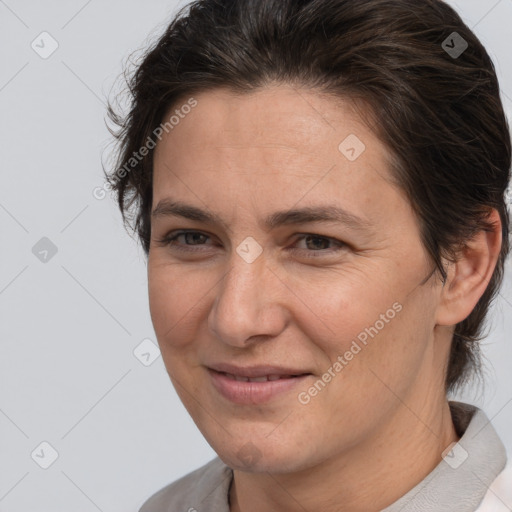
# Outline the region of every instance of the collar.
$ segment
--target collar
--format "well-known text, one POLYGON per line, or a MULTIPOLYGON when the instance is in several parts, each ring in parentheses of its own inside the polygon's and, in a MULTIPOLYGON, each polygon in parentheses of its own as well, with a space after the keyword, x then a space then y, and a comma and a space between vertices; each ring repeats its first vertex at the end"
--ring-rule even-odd
MULTIPOLYGON (((417 485, 395 502, 380 512, 474 512, 483 499, 490 485, 506 465, 506 453, 505 448, 488 418, 483 411, 474 406, 460 402, 449 401, 453 424, 460 438, 444 456, 440 463, 417 485)), ((216 458, 206 465, 206 470, 192 492, 192 502, 196 503, 199 510, 222 512, 229 512, 229 492, 233 477, 233 470, 223 463, 220 458, 216 458), (201 485, 207 481, 210 485, 201 485)))
POLYGON ((444 455, 443 459, 425 479, 389 507, 385 508, 382 512, 424 512, 428 511, 443 512, 474 512, 484 497, 490 485, 506 465, 506 453, 505 448, 488 418, 483 411, 474 406, 460 402, 451 401, 449 404, 455 429, 461 438, 444 455))

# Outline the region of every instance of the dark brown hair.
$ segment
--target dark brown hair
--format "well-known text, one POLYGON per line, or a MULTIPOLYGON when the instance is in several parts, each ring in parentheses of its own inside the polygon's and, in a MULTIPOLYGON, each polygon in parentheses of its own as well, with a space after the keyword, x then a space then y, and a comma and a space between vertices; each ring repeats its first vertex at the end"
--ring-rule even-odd
POLYGON ((511 154, 510 134, 500 97, 500 90, 493 63, 479 40, 451 7, 439 0, 197 0, 183 7, 127 79, 132 109, 125 115, 117 114, 110 103, 107 115, 116 127, 117 157, 113 172, 106 174, 108 186, 116 192, 125 225, 132 223, 147 256, 150 246, 152 194, 152 170, 154 138, 169 109, 193 94, 221 87, 243 94, 276 83, 285 83, 364 102, 371 117, 374 131, 393 154, 392 171, 398 185, 404 190, 419 220, 422 240, 440 279, 447 280, 442 258, 454 261, 458 249, 479 230, 489 230, 488 213, 494 207, 501 217, 503 244, 491 281, 471 314, 456 326, 446 376, 446 392, 455 390, 481 369, 479 342, 488 308, 500 289, 509 245, 509 219, 504 195, 510 178, 511 154), (150 148, 142 157, 140 151, 143 146, 150 148))

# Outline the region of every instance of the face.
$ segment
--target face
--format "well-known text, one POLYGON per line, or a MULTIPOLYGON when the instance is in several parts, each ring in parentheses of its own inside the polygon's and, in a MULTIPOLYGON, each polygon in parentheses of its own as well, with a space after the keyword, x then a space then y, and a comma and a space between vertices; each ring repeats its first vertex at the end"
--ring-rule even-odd
POLYGON ((389 424, 403 402, 422 399, 438 380, 440 363, 432 351, 439 291, 432 279, 422 284, 432 270, 421 242, 418 225, 406 196, 391 183, 387 150, 363 122, 350 102, 280 85, 240 97, 222 89, 195 95, 196 106, 162 137, 155 151, 152 229, 148 266, 150 312, 166 369, 184 405, 211 446, 227 464, 236 469, 282 472, 305 469, 363 446, 389 424), (178 203, 204 211, 205 216, 190 208, 176 209, 178 203), (329 220, 321 218, 336 211, 339 215, 329 220))

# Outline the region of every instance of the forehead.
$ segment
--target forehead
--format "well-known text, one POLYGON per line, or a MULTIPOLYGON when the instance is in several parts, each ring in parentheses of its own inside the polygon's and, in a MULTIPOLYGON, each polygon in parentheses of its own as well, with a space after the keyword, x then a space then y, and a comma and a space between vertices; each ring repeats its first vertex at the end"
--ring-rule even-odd
MULTIPOLYGON (((342 165, 349 161, 350 154, 346 152, 350 145, 340 146, 347 138, 356 143, 358 153, 365 146, 364 157, 365 162, 387 161, 390 157, 386 149, 361 118, 361 113, 366 113, 361 105, 348 98, 344 99, 312 90, 299 89, 285 84, 281 84, 240 95, 228 89, 221 88, 194 94, 196 106, 179 118, 174 113, 187 103, 185 98, 173 105, 164 118, 162 124, 171 117, 180 122, 163 133, 163 138, 157 145, 155 156, 156 166, 173 156, 181 160, 196 158, 207 153, 209 157, 234 156, 237 152, 250 150, 259 155, 280 153, 281 157, 297 154, 330 157, 335 164, 342 165), (185 154, 193 148, 193 153, 185 154)), ((347 169, 358 164, 344 165, 347 169)))
MULTIPOLYGON (((389 155, 385 147, 365 124, 353 102, 309 90, 300 90, 283 84, 247 94, 236 94, 224 88, 193 95, 197 103, 157 144, 154 161, 154 206, 172 190, 174 198, 199 200, 207 204, 214 202, 228 207, 233 205, 272 203, 275 207, 292 206, 299 202, 304 206, 313 206, 326 197, 335 198, 347 209, 358 210, 362 214, 366 205, 376 205, 376 195, 385 195, 389 176, 389 155)), ((171 108, 167 117, 181 108, 179 102, 171 108)))
MULTIPOLYGON (((242 94, 223 88, 204 92, 194 95, 197 104, 170 133, 174 139, 185 140, 189 146, 197 145, 201 147, 219 147, 219 144, 228 145, 232 148, 245 148, 263 143, 270 145, 315 153, 320 142, 333 143, 335 151, 342 139, 338 140, 342 135, 357 134, 378 143, 361 119, 361 103, 357 104, 350 98, 342 99, 313 90, 299 89, 285 84, 281 84, 242 94)), ((183 99, 170 109, 164 120, 166 120, 187 101, 183 99)))

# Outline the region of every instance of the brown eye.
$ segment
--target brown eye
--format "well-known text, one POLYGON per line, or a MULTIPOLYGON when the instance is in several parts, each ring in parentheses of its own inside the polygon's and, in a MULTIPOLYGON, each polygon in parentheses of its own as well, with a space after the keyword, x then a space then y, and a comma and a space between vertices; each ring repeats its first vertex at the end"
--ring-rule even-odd
POLYGON ((192 247, 197 246, 205 245, 203 242, 211 237, 201 232, 188 230, 188 231, 171 232, 163 238, 157 241, 160 245, 183 251, 188 251, 193 252, 198 250, 192 247), (177 243, 181 236, 184 243, 177 243))
POLYGON ((301 241, 305 241, 306 249, 298 248, 300 249, 295 248, 291 251, 300 251, 304 253, 306 257, 317 257, 328 256, 346 248, 346 244, 334 238, 311 234, 303 234, 296 242, 301 241), (328 246, 333 243, 336 247, 335 249, 329 249, 328 246))

